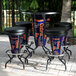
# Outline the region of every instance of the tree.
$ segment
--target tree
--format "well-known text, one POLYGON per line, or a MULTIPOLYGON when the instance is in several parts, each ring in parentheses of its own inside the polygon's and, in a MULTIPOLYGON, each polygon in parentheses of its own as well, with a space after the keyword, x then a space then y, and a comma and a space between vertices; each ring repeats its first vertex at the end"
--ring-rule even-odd
POLYGON ((72 0, 63 0, 62 13, 61 18, 61 22, 71 22, 71 6, 72 0))

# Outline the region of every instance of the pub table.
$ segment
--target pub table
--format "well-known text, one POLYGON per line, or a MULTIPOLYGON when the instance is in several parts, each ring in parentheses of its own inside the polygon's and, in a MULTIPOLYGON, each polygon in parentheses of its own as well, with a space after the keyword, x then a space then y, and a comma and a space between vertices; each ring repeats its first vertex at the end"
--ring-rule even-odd
POLYGON ((47 27, 46 22, 46 18, 44 18, 48 15, 55 15, 59 13, 56 12, 22 12, 22 14, 30 14, 32 17, 32 21, 33 19, 32 24, 33 22, 32 28, 34 37, 35 43, 36 46, 34 50, 40 46, 44 47, 49 50, 46 52, 45 53, 49 52, 50 54, 50 50, 45 46, 46 44, 47 34, 46 36, 44 32, 47 27))

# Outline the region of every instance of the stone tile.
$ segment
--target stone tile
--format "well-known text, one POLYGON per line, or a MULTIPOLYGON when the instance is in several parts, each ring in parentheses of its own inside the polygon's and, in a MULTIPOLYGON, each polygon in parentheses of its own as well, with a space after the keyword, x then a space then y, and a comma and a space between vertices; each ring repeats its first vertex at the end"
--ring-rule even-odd
POLYGON ((72 65, 71 69, 72 73, 74 71, 75 73, 76 69, 76 65, 72 65))
POLYGON ((66 71, 59 71, 58 76, 70 76, 64 72, 66 71))
POLYGON ((55 69, 58 70, 65 71, 65 66, 63 65, 57 65, 55 69))
POLYGON ((48 65, 48 68, 53 69, 57 68, 56 67, 56 65, 55 64, 52 64, 48 65))
POLYGON ((49 68, 49 73, 54 75, 58 75, 59 71, 60 70, 50 69, 49 68))

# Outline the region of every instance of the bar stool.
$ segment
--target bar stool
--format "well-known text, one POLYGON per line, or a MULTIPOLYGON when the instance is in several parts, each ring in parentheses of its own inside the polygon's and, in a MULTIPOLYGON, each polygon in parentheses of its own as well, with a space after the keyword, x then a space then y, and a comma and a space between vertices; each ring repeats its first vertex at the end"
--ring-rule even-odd
POLYGON ((7 28, 5 31, 5 35, 6 33, 9 37, 10 42, 11 46, 11 50, 7 50, 6 53, 10 59, 5 63, 5 68, 6 68, 8 63, 12 61, 13 58, 18 57, 18 58, 21 62, 23 65, 23 70, 25 68, 24 63, 21 58, 22 58, 22 57, 24 53, 22 52, 21 51, 23 39, 22 35, 26 32, 26 28, 20 27, 9 27, 11 28, 7 28))
POLYGON ((23 57, 25 58, 25 63, 29 64, 28 63, 28 59, 27 58, 32 56, 32 52, 34 51, 33 47, 32 49, 31 46, 34 42, 32 40, 30 44, 28 44, 29 37, 30 35, 30 31, 32 27, 32 23, 28 21, 24 22, 26 21, 19 21, 21 22, 16 22, 15 25, 17 27, 22 27, 26 28, 26 31, 23 35, 23 40, 22 44, 25 46, 26 50, 24 50, 24 53, 28 52, 29 54, 28 53, 27 57, 23 57), (33 51, 28 50, 31 49, 33 51))
MULTIPOLYGON (((51 50, 52 50, 51 54, 47 54, 48 58, 47 61, 46 70, 47 68, 49 63, 56 57, 65 65, 65 71, 66 69, 66 60, 64 58, 64 54, 61 49, 62 47, 62 37, 66 35, 66 29, 60 28, 50 28, 52 29, 47 29, 45 30, 45 34, 50 38, 51 50)), ((43 49, 45 50, 44 47, 43 49)))
POLYGON ((25 21, 27 22, 23 21, 19 21, 21 22, 16 22, 15 25, 17 27, 25 27, 27 31, 26 32, 23 37, 23 44, 28 44, 29 37, 30 35, 30 31, 32 27, 32 23, 28 21, 29 22, 25 21))
MULTIPOLYGON (((21 21, 20 22, 16 22, 15 25, 17 27, 25 27, 26 28, 26 32, 23 36, 23 45, 27 46, 26 47, 27 49, 27 47, 31 49, 31 50, 35 50, 34 49, 30 47, 34 42, 32 40, 29 46, 28 42, 30 34, 30 31, 32 27, 32 23, 28 21, 29 22, 25 21, 27 22, 21 21)), ((28 49, 28 51, 29 51, 29 50, 28 49)))
MULTIPOLYGON (((58 28, 57 27, 65 28, 67 31, 66 32, 68 33, 69 30, 72 29, 72 24, 67 22, 57 22, 59 23, 55 23, 54 26, 54 27, 58 28)), ((72 51, 69 49, 67 45, 68 45, 67 39, 67 33, 66 35, 66 36, 63 37, 63 48, 65 52, 68 56, 68 59, 70 59, 71 54, 72 56, 72 51), (69 53, 68 54, 68 52, 69 52, 69 53)))

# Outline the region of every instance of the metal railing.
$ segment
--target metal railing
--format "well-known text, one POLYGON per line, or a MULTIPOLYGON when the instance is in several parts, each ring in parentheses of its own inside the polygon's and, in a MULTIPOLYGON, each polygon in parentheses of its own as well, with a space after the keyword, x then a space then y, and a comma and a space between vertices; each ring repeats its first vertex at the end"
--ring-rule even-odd
POLYGON ((15 22, 20 21, 21 21, 21 17, 22 19, 21 15, 22 17, 21 12, 20 7, 19 7, 21 3, 20 2, 24 0, 2 0, 2 30, 3 32, 5 28, 11 27, 15 25, 15 22))

